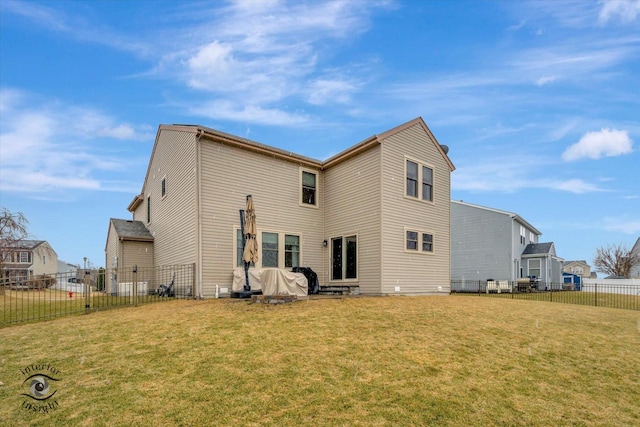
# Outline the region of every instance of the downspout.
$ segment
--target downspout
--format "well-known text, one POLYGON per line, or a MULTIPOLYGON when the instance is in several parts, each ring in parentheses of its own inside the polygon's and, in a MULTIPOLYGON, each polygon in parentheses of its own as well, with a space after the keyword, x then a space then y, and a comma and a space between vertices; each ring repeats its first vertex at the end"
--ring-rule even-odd
POLYGON ((200 142, 202 134, 202 130, 198 129, 195 140, 196 144, 196 210, 197 214, 196 229, 196 248, 197 252, 196 257, 197 261, 196 272, 197 279, 196 280, 197 295, 193 296, 200 299, 203 299, 202 282, 202 268, 203 264, 202 245, 202 224, 201 181, 201 147, 200 142))

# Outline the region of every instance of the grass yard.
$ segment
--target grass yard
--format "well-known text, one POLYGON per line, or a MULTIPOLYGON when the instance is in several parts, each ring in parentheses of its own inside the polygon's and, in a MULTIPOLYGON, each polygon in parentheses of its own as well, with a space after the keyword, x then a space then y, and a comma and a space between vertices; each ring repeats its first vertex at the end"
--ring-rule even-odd
POLYGON ((521 425, 542 426, 640 426, 640 313, 625 310, 495 298, 423 297, 381 297, 313 300, 275 306, 252 304, 236 300, 176 301, 101 312, 0 329, 0 425, 159 426, 188 425, 298 426, 302 425, 373 426, 424 425, 453 426, 521 425), (35 363, 55 367, 55 408, 44 414, 26 410, 23 401, 33 402, 20 394, 30 392, 23 373, 35 363))
POLYGON ((640 295, 599 292, 555 291, 553 292, 511 293, 506 292, 500 293, 453 293, 452 295, 457 297, 464 296, 476 296, 493 298, 518 299, 532 301, 537 301, 554 302, 572 304, 589 305, 593 306, 634 310, 640 311, 640 295))
MULTIPOLYGON (((36 291, 5 290, 0 296, 0 327, 16 324, 39 321, 59 317, 85 313, 86 298, 81 293, 74 293, 70 296, 68 291, 49 289, 36 291)), ((133 304, 133 297, 129 296, 122 297, 114 296, 99 292, 91 292, 89 302, 91 311, 133 304)), ((140 304, 158 300, 157 296, 140 295, 136 302, 140 304)))

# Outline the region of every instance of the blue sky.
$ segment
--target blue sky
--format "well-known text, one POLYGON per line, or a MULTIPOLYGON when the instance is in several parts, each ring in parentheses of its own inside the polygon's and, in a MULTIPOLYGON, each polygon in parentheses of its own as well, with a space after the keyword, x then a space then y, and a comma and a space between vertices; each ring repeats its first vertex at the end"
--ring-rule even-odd
POLYGON ((640 233, 640 1, 295 1, 196 2, 154 1, 1 1, 0 6, 0 206, 26 215, 33 237, 49 241, 61 259, 79 265, 86 256, 96 266, 104 265, 104 250, 109 218, 131 218, 126 208, 141 189, 158 124, 199 124, 322 160, 369 137, 421 115, 441 144, 447 144, 456 169, 452 175, 452 198, 517 213, 543 232, 541 241, 553 241, 561 258, 592 260, 596 247, 613 243, 634 244, 640 233))

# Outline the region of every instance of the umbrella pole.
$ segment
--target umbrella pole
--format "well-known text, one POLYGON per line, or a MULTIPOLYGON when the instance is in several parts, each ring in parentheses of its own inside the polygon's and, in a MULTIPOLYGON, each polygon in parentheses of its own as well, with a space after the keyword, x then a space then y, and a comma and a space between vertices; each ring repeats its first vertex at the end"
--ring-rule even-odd
MULTIPOLYGON (((245 225, 245 211, 241 209, 240 211, 240 217, 242 237, 242 243, 243 253, 246 244, 245 225)), ((250 292, 251 288, 250 288, 248 271, 249 267, 249 263, 243 261, 245 274, 245 279, 244 292, 250 292)))

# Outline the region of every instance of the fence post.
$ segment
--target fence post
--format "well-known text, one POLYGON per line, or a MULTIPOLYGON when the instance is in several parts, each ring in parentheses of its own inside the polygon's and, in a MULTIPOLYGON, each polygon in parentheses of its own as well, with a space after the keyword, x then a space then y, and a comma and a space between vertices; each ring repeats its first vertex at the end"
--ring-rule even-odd
POLYGON ((90 292, 90 272, 89 270, 85 270, 84 284, 85 298, 85 312, 88 312, 90 308, 91 299, 90 292))
POLYGON ((133 299, 133 305, 137 307, 137 303, 138 297, 137 299, 138 294, 137 289, 137 265, 134 265, 133 268, 133 295, 132 293, 133 299))
POLYGON ((198 297, 196 287, 197 286, 196 275, 196 264, 194 263, 192 263, 192 295, 193 299, 199 298, 198 297))
POLYGON ((598 305, 598 301, 596 300, 598 300, 597 296, 598 298, 597 289, 597 281, 594 285, 594 287, 595 301, 594 301, 596 308, 598 305))

